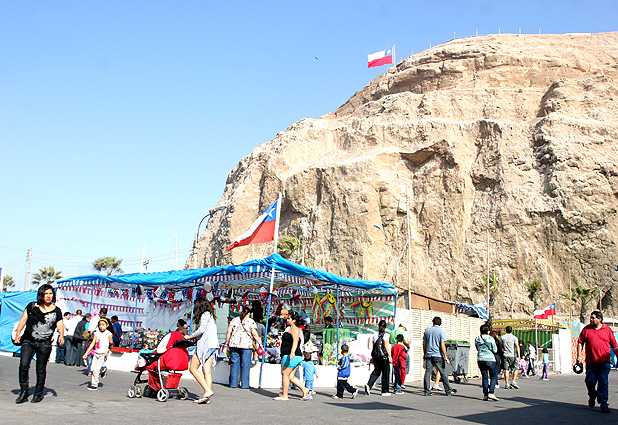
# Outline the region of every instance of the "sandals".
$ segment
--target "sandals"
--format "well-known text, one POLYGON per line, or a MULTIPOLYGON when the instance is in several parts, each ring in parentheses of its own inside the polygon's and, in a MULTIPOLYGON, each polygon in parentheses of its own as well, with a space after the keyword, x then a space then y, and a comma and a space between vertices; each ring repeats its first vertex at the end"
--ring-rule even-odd
POLYGON ((273 399, 279 401, 286 401, 290 400, 288 398, 284 398, 280 396, 276 396, 278 397, 274 397, 273 399))
POLYGON ((211 402, 210 397, 212 396, 207 396, 209 397, 205 397, 195 400, 194 401, 195 404, 210 404, 211 402))

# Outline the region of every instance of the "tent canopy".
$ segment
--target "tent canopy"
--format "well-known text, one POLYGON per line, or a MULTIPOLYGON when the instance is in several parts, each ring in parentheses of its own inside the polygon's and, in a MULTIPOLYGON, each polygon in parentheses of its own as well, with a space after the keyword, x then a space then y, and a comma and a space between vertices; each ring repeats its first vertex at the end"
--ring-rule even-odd
POLYGON ((337 288, 344 291, 356 292, 397 294, 397 288, 390 284, 378 281, 369 281, 342 277, 329 272, 314 269, 294 263, 277 254, 262 259, 257 259, 238 265, 186 270, 151 273, 137 273, 114 276, 108 276, 92 274, 61 280, 57 283, 59 288, 68 288, 78 286, 107 285, 137 285, 149 288, 155 288, 163 284, 168 290, 176 290, 193 287, 208 282, 214 283, 218 290, 241 289, 258 292, 260 288, 270 283, 272 268, 276 270, 274 288, 291 288, 305 290, 314 287, 320 290, 333 290, 337 288))

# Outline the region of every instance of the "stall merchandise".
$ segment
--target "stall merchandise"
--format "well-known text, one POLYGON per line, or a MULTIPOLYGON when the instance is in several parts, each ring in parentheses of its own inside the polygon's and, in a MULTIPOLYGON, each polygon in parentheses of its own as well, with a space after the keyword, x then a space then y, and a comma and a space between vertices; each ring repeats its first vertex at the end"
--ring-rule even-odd
MULTIPOLYGON (((262 300, 263 304, 268 306, 266 316, 270 316, 270 308, 277 303, 286 302, 293 308, 311 309, 312 315, 306 314, 316 326, 314 332, 318 334, 324 317, 332 316, 337 326, 375 329, 382 318, 393 325, 396 301, 397 289, 388 283, 347 278, 293 263, 277 254, 265 258, 251 261, 238 265, 157 273, 129 274, 116 276, 88 275, 58 281, 58 289, 91 295, 89 301, 85 296, 78 299, 92 309, 95 305, 94 295, 102 297, 115 297, 123 303, 116 303, 118 308, 127 310, 122 320, 133 321, 133 327, 158 329, 171 326, 174 313, 176 319, 192 308, 195 297, 203 297, 219 306, 228 304, 232 312, 237 311, 254 300, 262 300), (152 321, 161 319, 167 313, 164 326, 153 326, 152 321), (138 314, 143 326, 137 325, 138 314)), ((342 338, 338 334, 335 353, 337 357, 342 338)), ((137 332, 132 335, 132 348, 136 345, 137 332)), ((114 310, 108 308, 108 314, 115 314, 114 310)), ((265 354, 263 361, 269 356, 265 354)))

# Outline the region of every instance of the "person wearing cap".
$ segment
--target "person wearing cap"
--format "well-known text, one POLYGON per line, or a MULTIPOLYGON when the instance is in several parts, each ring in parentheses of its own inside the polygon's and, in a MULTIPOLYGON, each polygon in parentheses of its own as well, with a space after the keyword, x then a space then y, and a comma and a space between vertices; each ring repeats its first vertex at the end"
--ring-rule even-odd
POLYGON ((607 325, 603 324, 603 314, 599 311, 593 311, 590 316, 590 324, 584 327, 579 336, 577 348, 577 362, 581 361, 582 350, 585 349, 586 372, 585 383, 587 387, 589 399, 588 406, 592 409, 598 400, 602 413, 611 413, 608 402, 609 394, 609 383, 608 379, 611 368, 610 361, 610 353, 612 349, 618 355, 618 345, 615 336, 612 331, 607 325))

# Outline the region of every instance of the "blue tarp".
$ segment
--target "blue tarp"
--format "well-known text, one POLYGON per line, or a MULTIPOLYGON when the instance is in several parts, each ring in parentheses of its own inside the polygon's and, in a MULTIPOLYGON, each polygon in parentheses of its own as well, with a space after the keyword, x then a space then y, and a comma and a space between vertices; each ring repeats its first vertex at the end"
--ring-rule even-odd
POLYGON ((254 260, 238 265, 154 273, 137 273, 114 276, 92 275, 85 275, 59 281, 57 287, 66 288, 77 285, 97 285, 116 284, 137 285, 154 287, 162 285, 180 288, 195 286, 198 281, 206 279, 212 282, 219 282, 218 288, 228 288, 242 287, 248 289, 254 288, 258 289, 268 281, 266 274, 274 267, 277 273, 276 287, 294 287, 305 288, 313 286, 323 289, 333 289, 338 285, 352 290, 387 293, 393 295, 397 294, 397 288, 390 284, 378 281, 369 281, 342 277, 329 272, 314 269, 300 265, 285 259, 277 253, 266 258, 254 260))
POLYGON ((19 321, 28 303, 35 301, 37 300, 37 291, 25 291, 21 292, 0 292, 0 299, 1 306, 0 315, 0 351, 17 352, 21 349, 12 343, 11 334, 15 323, 19 321))

